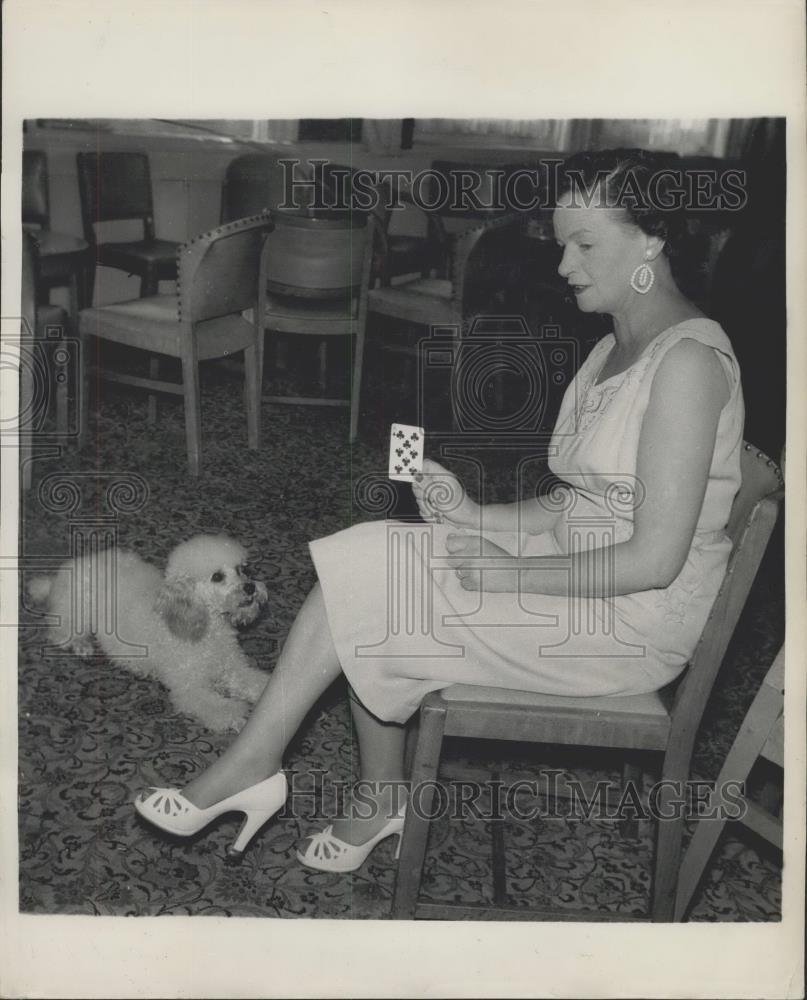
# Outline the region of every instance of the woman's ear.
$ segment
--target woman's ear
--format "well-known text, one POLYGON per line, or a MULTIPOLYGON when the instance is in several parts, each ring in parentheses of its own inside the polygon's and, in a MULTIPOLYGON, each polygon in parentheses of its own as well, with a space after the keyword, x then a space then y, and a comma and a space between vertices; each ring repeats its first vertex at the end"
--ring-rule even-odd
POLYGON ((655 260, 662 253, 666 240, 660 237, 647 234, 646 241, 645 259, 649 263, 655 260))
POLYGON ((154 606, 155 612, 161 615, 167 627, 177 638, 191 642, 198 642, 204 637, 208 629, 209 619, 207 608, 196 597, 196 582, 188 577, 180 576, 166 580, 157 595, 154 606))

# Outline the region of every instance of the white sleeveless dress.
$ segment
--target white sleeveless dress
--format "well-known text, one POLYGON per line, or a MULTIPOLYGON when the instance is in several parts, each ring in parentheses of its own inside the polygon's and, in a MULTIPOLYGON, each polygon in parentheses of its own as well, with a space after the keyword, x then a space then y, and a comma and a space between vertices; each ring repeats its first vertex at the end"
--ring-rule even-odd
POLYGON ((705 498, 685 566, 669 587, 609 598, 571 598, 538 594, 473 593, 463 590, 453 570, 440 562, 446 556, 445 539, 455 528, 388 521, 364 522, 309 544, 324 597, 330 630, 344 673, 362 703, 381 720, 405 722, 427 693, 456 683, 492 686, 564 696, 628 695, 656 690, 675 678, 691 655, 722 580, 731 545, 724 531, 739 483, 744 410, 737 362, 725 332, 712 320, 692 319, 659 333, 632 367, 598 385, 594 384, 615 341, 611 333, 595 346, 566 392, 553 433, 549 464, 553 473, 573 488, 564 492, 563 512, 552 531, 535 535, 484 531, 485 536, 513 555, 558 555, 558 573, 570 572, 562 556, 571 550, 596 547, 630 538, 634 506, 642 501, 636 471, 639 437, 654 375, 667 350, 686 337, 715 349, 730 384, 730 397, 720 416, 705 498))

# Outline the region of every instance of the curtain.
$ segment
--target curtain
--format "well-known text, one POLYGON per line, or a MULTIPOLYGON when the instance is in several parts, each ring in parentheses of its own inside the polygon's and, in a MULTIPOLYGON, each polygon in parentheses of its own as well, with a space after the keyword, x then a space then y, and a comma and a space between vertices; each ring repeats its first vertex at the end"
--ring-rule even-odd
POLYGON ((549 150, 562 150, 568 135, 567 120, 561 119, 518 120, 502 119, 436 119, 417 119, 415 123, 415 139, 421 144, 438 141, 442 138, 451 138, 455 143, 458 137, 485 137, 496 140, 500 143, 516 140, 523 144, 549 150))
POLYGON ((463 138, 484 139, 501 144, 516 142, 545 150, 572 151, 579 149, 601 149, 619 146, 632 146, 678 152, 684 155, 705 155, 724 156, 730 154, 732 119, 541 119, 535 120, 471 119, 417 119, 415 136, 419 143, 449 139, 456 143, 463 138))

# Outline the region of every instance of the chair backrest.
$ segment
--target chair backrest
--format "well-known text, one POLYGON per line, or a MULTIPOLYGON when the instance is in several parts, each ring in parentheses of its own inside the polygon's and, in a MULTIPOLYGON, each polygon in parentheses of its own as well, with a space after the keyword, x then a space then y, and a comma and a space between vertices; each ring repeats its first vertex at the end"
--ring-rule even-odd
POLYGON ((446 223, 463 220, 484 219, 503 214, 512 214, 529 205, 538 195, 534 181, 538 159, 524 162, 492 163, 434 160, 431 165, 432 174, 426 199, 435 204, 434 213, 446 223))
POLYGON ((49 199, 46 155, 43 151, 27 150, 23 152, 22 193, 22 223, 27 224, 35 224, 46 230, 49 224, 49 199))
POLYGON ((149 161, 147 154, 135 152, 111 152, 93 153, 79 152, 77 156, 78 175, 85 237, 91 244, 96 241, 95 223, 123 220, 141 220, 144 228, 144 238, 153 240, 154 232, 152 194, 149 161))
POLYGON ((524 221, 521 215, 499 215, 454 237, 451 261, 452 299, 466 323, 477 304, 489 313, 502 312, 488 297, 494 291, 503 287, 501 270, 509 270, 523 258, 523 249, 520 238, 521 229, 524 221))
POLYGON ((264 245, 260 271, 267 290, 277 294, 310 298, 337 298, 361 286, 372 224, 370 220, 347 213, 343 219, 319 219, 277 212, 273 217, 276 226, 264 245))
MULTIPOLYGON (((228 165, 222 189, 220 219, 221 223, 276 210, 286 202, 286 172, 278 157, 259 152, 238 157, 228 165)), ((304 186, 293 191, 295 201, 299 202, 300 211, 304 212, 312 197, 311 191, 304 186)), ((310 165, 304 160, 294 167, 293 178, 298 179, 309 179, 311 175, 310 165)))
POLYGON ((37 244, 35 238, 31 233, 23 232, 22 237, 22 286, 21 291, 22 333, 28 336, 34 336, 36 321, 36 300, 37 244))
POLYGON ((391 201, 392 197, 392 183, 390 179, 377 180, 373 171, 366 168, 359 168, 332 161, 322 163, 318 161, 312 175, 319 190, 319 196, 327 208, 312 207, 309 214, 318 218, 340 218, 352 212, 354 220, 372 213, 376 224, 376 232, 386 232, 392 215, 391 201))
POLYGON ((274 223, 267 214, 234 221, 202 234, 177 248, 177 289, 180 320, 193 323, 241 312, 255 307, 257 298, 257 284, 261 247, 266 234, 272 231, 274 223))
POLYGON ((676 691, 671 711, 672 721, 671 745, 693 740, 727 648, 754 580, 775 524, 784 489, 782 475, 774 462, 748 443, 744 443, 741 455, 741 485, 733 504, 726 530, 733 544, 725 576, 689 665, 676 691))

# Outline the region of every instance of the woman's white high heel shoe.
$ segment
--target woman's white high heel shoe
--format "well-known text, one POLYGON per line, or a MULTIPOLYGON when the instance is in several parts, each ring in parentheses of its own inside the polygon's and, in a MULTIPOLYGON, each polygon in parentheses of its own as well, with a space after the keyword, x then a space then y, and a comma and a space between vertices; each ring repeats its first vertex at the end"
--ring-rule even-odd
POLYGON ((238 811, 245 813, 245 819, 233 844, 227 854, 234 859, 239 859, 255 833, 281 808, 287 797, 287 780, 284 772, 279 772, 269 778, 232 795, 205 809, 200 809, 185 798, 178 789, 154 788, 140 794, 135 800, 134 805, 139 814, 164 831, 179 836, 192 836, 217 817, 227 812, 238 811))
POLYGON ((349 872, 358 870, 378 843, 390 836, 398 836, 394 859, 398 859, 400 851, 404 822, 404 808, 396 816, 390 819, 378 833, 364 844, 351 845, 334 836, 332 823, 322 831, 312 835, 305 850, 296 852, 298 860, 307 867, 322 871, 337 872, 349 872))

